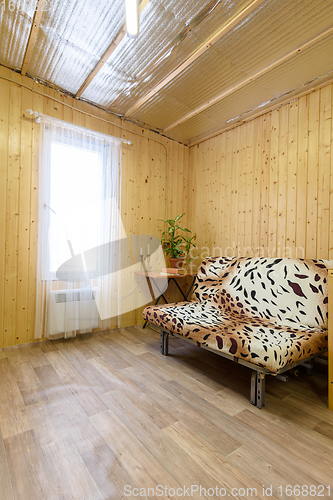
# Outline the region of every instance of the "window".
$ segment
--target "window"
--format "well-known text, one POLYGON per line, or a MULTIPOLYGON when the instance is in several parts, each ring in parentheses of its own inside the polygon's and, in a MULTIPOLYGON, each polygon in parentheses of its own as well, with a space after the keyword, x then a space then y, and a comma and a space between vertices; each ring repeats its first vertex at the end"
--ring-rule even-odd
POLYGON ((101 319, 101 307, 113 300, 118 311, 118 297, 120 293, 120 278, 115 271, 121 268, 120 253, 100 252, 101 248, 112 248, 110 242, 120 241, 124 232, 120 215, 120 162, 121 140, 42 115, 41 132, 41 150, 39 168, 39 194, 36 311, 35 338, 47 337, 53 333, 51 322, 61 314, 52 299, 55 291, 61 291, 67 299, 61 309, 64 337, 76 336, 76 331, 91 331, 96 325, 84 316, 84 309, 79 307, 80 301, 73 300, 88 290, 95 290, 96 302, 101 319), (64 266, 66 272, 58 273, 64 266), (103 267, 104 261, 109 265, 103 267))
POLYGON ((49 253, 49 269, 45 269, 47 275, 55 279, 56 271, 60 266, 74 255, 100 244, 102 224, 101 218, 102 214, 101 200, 105 199, 105 193, 103 181, 105 167, 110 160, 110 148, 106 146, 101 146, 94 150, 89 149, 86 143, 77 139, 73 145, 50 139, 50 181, 49 200, 45 200, 46 209, 49 208, 50 212, 49 217, 45 217, 45 224, 49 225, 49 241, 44 251, 49 253))

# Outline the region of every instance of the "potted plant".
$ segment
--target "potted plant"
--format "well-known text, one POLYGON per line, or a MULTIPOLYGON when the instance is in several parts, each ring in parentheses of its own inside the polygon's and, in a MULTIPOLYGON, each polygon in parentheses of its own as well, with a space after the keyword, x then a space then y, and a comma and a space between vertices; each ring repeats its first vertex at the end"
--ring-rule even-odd
MULTIPOLYGON (((190 236, 191 231, 188 229, 178 225, 178 221, 184 216, 184 212, 173 219, 166 219, 168 220, 159 219, 159 220, 168 224, 168 229, 162 233, 161 243, 166 253, 169 257, 170 265, 171 267, 180 268, 189 252, 192 247, 197 248, 193 241, 195 239, 195 235, 190 236)), ((194 257, 187 259, 189 263, 194 257)))

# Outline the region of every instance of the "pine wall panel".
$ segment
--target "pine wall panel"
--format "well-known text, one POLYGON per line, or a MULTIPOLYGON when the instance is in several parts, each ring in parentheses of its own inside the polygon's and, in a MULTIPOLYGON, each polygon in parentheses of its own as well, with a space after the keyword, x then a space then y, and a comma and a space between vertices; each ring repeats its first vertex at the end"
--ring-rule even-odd
POLYGON ((190 148, 189 191, 189 227, 196 229, 198 246, 196 265, 207 255, 297 257, 333 259, 333 208, 332 99, 333 85, 330 84, 282 107, 190 148))
MULTIPOLYGON (((88 104, 80 102, 0 67, 0 347, 26 343, 34 340, 36 276, 37 222, 39 147, 39 126, 25 110, 30 109, 105 133, 130 140, 134 144, 122 146, 122 220, 127 234, 149 234, 159 237, 165 226, 156 219, 174 216, 187 211, 189 150, 176 142, 162 138, 151 132, 119 119, 88 104), (18 83, 9 82, 1 76, 13 80, 18 83), (90 113, 93 117, 83 114, 80 110, 90 113), (47 95, 38 95, 33 89, 47 95), (52 97, 62 101, 57 103, 52 97), (74 106, 74 110, 64 104, 74 106), (125 131, 121 126, 130 129, 125 131), (106 123, 103 119, 113 123, 106 123), (152 139, 157 139, 161 144, 152 139)), ((142 307, 121 316, 121 327, 142 323, 142 307)), ((117 319, 112 319, 107 323, 103 323, 102 327, 117 327, 117 319)), ((134 300, 133 307, 137 306, 134 300)))

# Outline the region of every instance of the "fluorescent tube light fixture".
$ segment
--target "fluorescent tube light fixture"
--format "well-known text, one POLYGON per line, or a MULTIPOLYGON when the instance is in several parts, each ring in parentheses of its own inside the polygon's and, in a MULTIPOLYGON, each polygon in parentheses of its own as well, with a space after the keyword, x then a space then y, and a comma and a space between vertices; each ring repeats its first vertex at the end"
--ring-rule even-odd
POLYGON ((126 25, 127 35, 133 38, 137 37, 139 30, 139 4, 138 0, 125 0, 126 25))

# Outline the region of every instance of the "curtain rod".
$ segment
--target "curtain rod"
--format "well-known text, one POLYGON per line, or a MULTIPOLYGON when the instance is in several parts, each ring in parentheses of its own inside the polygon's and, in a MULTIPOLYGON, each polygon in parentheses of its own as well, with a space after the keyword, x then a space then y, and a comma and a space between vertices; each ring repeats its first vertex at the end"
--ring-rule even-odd
POLYGON ((26 109, 27 113, 34 116, 36 123, 41 123, 43 120, 52 122, 60 125, 69 126, 81 132, 85 132, 90 131, 95 134, 101 136, 111 139, 115 142, 122 143, 129 145, 133 145, 131 141, 113 136, 84 127, 64 121, 65 120, 58 119, 30 109, 26 109))

